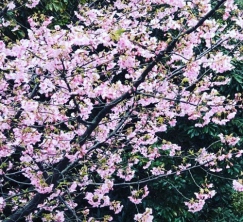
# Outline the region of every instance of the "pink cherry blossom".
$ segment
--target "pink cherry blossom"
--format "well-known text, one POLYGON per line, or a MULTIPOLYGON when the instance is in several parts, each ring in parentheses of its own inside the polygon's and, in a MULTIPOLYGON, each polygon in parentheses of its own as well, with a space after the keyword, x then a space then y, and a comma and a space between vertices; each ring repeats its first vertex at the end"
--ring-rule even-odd
POLYGON ((0 212, 3 212, 4 207, 5 209, 6 204, 3 198, 4 197, 0 197, 0 212))
MULTIPOLYGON (((115 221, 124 208, 120 198, 115 191, 130 188, 130 193, 126 198, 134 204, 141 204, 149 194, 147 182, 178 175, 182 176, 189 171, 192 175, 201 167, 210 173, 204 180, 210 182, 211 176, 234 166, 233 163, 242 155, 243 151, 239 149, 241 141, 236 132, 222 133, 216 138, 209 133, 204 146, 200 147, 191 140, 187 143, 177 135, 168 135, 171 131, 180 129, 181 120, 190 123, 190 136, 195 132, 203 132, 212 126, 223 126, 237 119, 242 109, 242 94, 237 92, 233 98, 222 91, 231 81, 234 65, 243 61, 242 51, 239 46, 243 39, 240 27, 242 11, 235 6, 233 0, 221 0, 214 4, 209 0, 202 1, 168 0, 119 0, 102 3, 105 7, 98 7, 100 3, 96 1, 80 5, 75 10, 71 23, 63 26, 54 24, 53 17, 38 18, 28 17, 28 37, 10 42, 4 38, 0 42, 0 156, 3 163, 0 168, 1 184, 6 191, 0 199, 0 211, 5 213, 4 209, 7 205, 12 211, 7 216, 14 222, 21 212, 23 216, 20 220, 33 220, 37 214, 44 221, 65 221, 71 218, 84 221, 115 221), (109 212, 102 218, 93 218, 96 210, 102 211, 109 212)), ((216 194, 211 182, 203 185, 196 180, 191 186, 195 188, 200 187, 194 198, 185 202, 190 212, 197 212, 203 209, 205 202, 216 194)), ((138 213, 133 217, 135 221, 148 222, 153 220, 152 209, 146 208, 145 213, 138 213)), ((5 15, 1 20, 1 28, 9 27, 13 32, 24 27, 12 27, 13 22, 5 15)), ((29 0, 22 6, 32 8, 42 2, 38 0, 29 0)), ((241 181, 233 180, 233 188, 237 191, 242 191, 241 181)), ((8 10, 19 13, 13 2, 7 4, 8 10)))
POLYGON ((235 180, 233 180, 233 186, 234 190, 238 191, 243 192, 243 185, 239 182, 235 180))
POLYGON ((149 192, 147 186, 143 187, 145 188, 135 191, 137 190, 134 190, 130 193, 133 195, 128 197, 130 201, 134 203, 134 204, 138 204, 142 203, 142 199, 144 199, 147 195, 148 197, 149 192))
POLYGON ((188 211, 194 213, 202 210, 203 207, 205 203, 205 201, 201 199, 196 201, 193 200, 189 202, 185 202, 185 204, 188 208, 188 211))
POLYGON ((150 214, 152 214, 152 209, 148 208, 146 208, 146 211, 142 214, 136 214, 134 218, 135 221, 142 222, 152 222, 154 217, 150 214))
POLYGON ((15 8, 16 7, 14 3, 15 2, 12 2, 8 3, 7 7, 11 10, 15 8))
POLYGON ((56 215, 54 217, 55 221, 58 222, 64 222, 65 221, 64 212, 57 211, 56 215))
POLYGON ((28 0, 28 3, 25 5, 29 8, 33 8, 38 5, 40 0, 28 0))

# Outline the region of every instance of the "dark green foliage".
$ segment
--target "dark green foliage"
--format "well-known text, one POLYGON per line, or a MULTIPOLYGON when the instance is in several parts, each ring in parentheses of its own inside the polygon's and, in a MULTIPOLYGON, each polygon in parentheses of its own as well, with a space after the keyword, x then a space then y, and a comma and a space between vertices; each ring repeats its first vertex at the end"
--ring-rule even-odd
POLYGON ((243 7, 243 0, 235 0, 235 1, 241 10, 243 7))
MULTIPOLYGON (((85 3, 89 1, 83 0, 41 0, 38 5, 34 8, 29 8, 25 6, 27 0, 15 0, 14 2, 17 7, 13 10, 8 10, 0 19, 4 19, 6 21, 10 21, 10 26, 1 28, 0 33, 0 37, 6 41, 16 41, 17 39, 28 38, 27 30, 29 27, 28 18, 31 17, 39 21, 44 21, 48 17, 53 17, 53 20, 51 26, 59 25, 63 28, 67 28, 66 25, 71 23, 76 22, 74 12, 78 10, 78 5, 85 3), (20 26, 18 30, 13 30, 16 26, 20 26)), ((0 9, 4 10, 4 6, 8 4, 0 3, 0 9)))
MULTIPOLYGON (((209 221, 219 222, 228 221, 243 221, 243 197, 242 193, 233 191, 231 178, 235 178, 242 173, 243 165, 243 158, 238 159, 223 161, 218 165, 224 169, 219 173, 215 174, 204 167, 187 172, 177 176, 172 176, 162 180, 155 181, 149 184, 150 194, 144 202, 147 207, 151 207, 154 212, 155 221, 209 221), (205 183, 205 176, 207 176, 207 183, 213 183, 217 193, 213 198, 207 201, 202 211, 194 214, 187 211, 184 202, 188 200, 184 197, 193 197, 195 192, 199 192, 195 188, 195 182, 201 186, 205 183), (226 168, 227 165, 232 167, 226 168)), ((177 118, 178 123, 176 127, 170 129, 165 133, 161 133, 160 138, 168 140, 180 145, 184 153, 187 153, 189 149, 196 153, 200 148, 207 147, 213 143, 213 145, 207 150, 213 152, 215 148, 219 149, 221 145, 220 142, 214 142, 219 140, 218 134, 222 133, 226 135, 232 134, 243 139, 243 118, 242 111, 236 107, 238 111, 237 116, 231 122, 221 126, 211 123, 202 128, 197 128, 194 121, 190 121, 186 118, 177 118)), ((236 93, 241 93, 243 86, 242 69, 243 63, 234 64, 236 68, 231 72, 226 74, 232 79, 229 84, 218 89, 221 94, 227 97, 234 98, 236 93)), ((171 166, 176 165, 177 159, 173 158, 169 160, 163 159, 164 162, 169 161, 171 166)), ((222 148, 227 150, 227 144, 222 148)), ((241 139, 239 147, 243 144, 241 139)))

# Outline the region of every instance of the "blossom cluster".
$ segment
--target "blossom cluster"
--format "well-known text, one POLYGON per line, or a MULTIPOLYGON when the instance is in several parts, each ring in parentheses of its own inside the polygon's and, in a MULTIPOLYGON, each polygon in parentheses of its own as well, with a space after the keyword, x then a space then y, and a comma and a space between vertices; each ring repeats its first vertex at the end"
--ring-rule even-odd
MULTIPOLYGON (((190 1, 150 0, 142 1, 134 0, 104 1, 105 7, 101 6, 98 0, 91 4, 79 5, 74 14, 74 22, 61 29, 60 25, 51 26, 53 17, 47 17, 43 20, 33 17, 28 18, 28 37, 11 43, 0 39, 0 172, 3 197, 0 197, 0 213, 5 212, 6 206, 13 206, 9 217, 16 218, 19 212, 30 221, 36 216, 41 215, 43 221, 65 221, 70 214, 73 220, 79 217, 86 221, 96 220, 93 211, 104 209, 112 215, 104 215, 103 221, 110 221, 123 210, 122 198, 130 201, 136 205, 142 203, 144 198, 150 194, 147 185, 136 189, 136 185, 164 177, 179 175, 198 167, 204 167, 216 173, 222 170, 216 162, 242 156, 242 149, 234 152, 241 139, 235 135, 219 135, 221 147, 215 152, 211 147, 197 148, 184 147, 183 143, 173 135, 167 136, 169 130, 177 127, 181 119, 190 121, 195 128, 203 128, 212 123, 216 125, 225 125, 234 119, 242 103, 240 95, 233 99, 224 95, 219 88, 228 84, 231 78, 226 75, 234 69, 233 61, 243 61, 242 51, 237 46, 243 39, 240 11, 234 5, 232 0, 220 0, 216 6, 208 0, 204 1, 194 0, 190 1), (119 186, 132 187, 126 197, 121 198, 117 192, 119 186), (212 17, 217 9, 222 17, 220 21, 212 17), (14 188, 22 187, 22 193, 14 188), (173 167, 169 160, 176 162, 173 167), (229 145, 231 150, 223 149, 229 145)), ((210 186, 195 194, 197 199, 184 203, 192 213, 202 209, 206 200, 215 196, 215 191, 210 186)), ((137 213, 133 219, 142 222, 153 221, 152 209, 146 208, 144 213, 137 213)), ((40 0, 27 0, 26 7, 33 8, 39 4, 40 0)), ((242 184, 234 180, 233 185, 235 190, 242 191, 242 184)), ((11 23, 4 18, 1 21, 1 27, 8 27, 11 23)), ((8 10, 17 10, 14 3, 10 2, 7 6, 8 10)))
MULTIPOLYGON (((185 202, 185 204, 188 208, 189 211, 194 213, 202 210, 202 209, 204 205, 206 200, 213 197, 216 193, 215 190, 209 190, 206 188, 207 189, 202 189, 201 188, 200 193, 195 193, 197 199, 195 200, 193 199, 188 202, 185 202)), ((212 184, 210 184, 206 186, 209 188, 213 187, 212 186, 212 184)))

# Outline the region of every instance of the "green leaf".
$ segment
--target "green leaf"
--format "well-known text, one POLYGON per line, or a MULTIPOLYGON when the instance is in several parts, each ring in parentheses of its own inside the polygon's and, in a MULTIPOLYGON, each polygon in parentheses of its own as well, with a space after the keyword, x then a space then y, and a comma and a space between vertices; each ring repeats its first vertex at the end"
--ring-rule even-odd
POLYGON ((119 37, 127 30, 122 29, 118 29, 116 30, 111 32, 110 35, 111 39, 115 41, 117 41, 121 38, 119 37))
POLYGON ((242 84, 243 82, 243 76, 236 74, 234 74, 233 77, 238 83, 242 84))

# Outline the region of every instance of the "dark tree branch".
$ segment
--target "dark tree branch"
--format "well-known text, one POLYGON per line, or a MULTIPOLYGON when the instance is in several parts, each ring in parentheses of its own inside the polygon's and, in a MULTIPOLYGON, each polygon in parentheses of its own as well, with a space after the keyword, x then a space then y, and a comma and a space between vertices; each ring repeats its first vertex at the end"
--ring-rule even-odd
MULTIPOLYGON (((140 84, 143 83, 148 74, 152 71, 153 67, 166 55, 171 53, 175 47, 178 40, 187 35, 193 32, 205 22, 209 17, 215 13, 215 11, 227 0, 221 0, 215 7, 202 18, 199 21, 195 26, 187 30, 178 36, 169 44, 165 50, 160 52, 156 58, 147 66, 137 81, 135 81, 131 89, 118 98, 114 100, 105 106, 97 115, 92 122, 93 124, 88 126, 85 132, 79 139, 79 145, 81 146, 85 143, 87 139, 96 128, 104 117, 118 104, 123 101, 130 98, 137 89, 140 84)), ((26 204, 23 208, 18 210, 11 215, 8 219, 3 220, 3 222, 16 222, 25 216, 29 215, 32 212, 37 208, 38 204, 42 203, 50 194, 43 194, 37 193, 30 202, 26 204)), ((61 160, 54 170, 52 176, 48 178, 46 182, 48 185, 53 184, 53 190, 57 187, 59 179, 62 177, 62 171, 67 167, 69 163, 69 159, 65 157, 65 158, 61 160)), ((149 178, 140 182, 141 183, 143 183, 151 181, 151 178, 149 178)), ((156 177, 157 178, 163 177, 165 175, 156 177)), ((195 166, 190 168, 191 169, 199 166, 195 166)), ((133 183, 138 184, 139 182, 135 182, 133 183)))
POLYGON ((8 9, 8 7, 5 7, 0 13, 0 18, 1 18, 7 13, 8 9))

